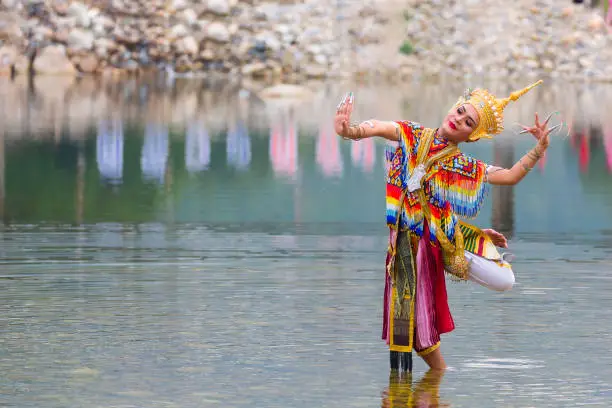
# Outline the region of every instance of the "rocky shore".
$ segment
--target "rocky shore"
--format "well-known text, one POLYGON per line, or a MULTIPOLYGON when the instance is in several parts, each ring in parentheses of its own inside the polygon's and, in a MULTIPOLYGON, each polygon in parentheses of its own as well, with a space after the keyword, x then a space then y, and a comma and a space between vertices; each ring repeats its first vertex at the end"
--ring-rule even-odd
POLYGON ((364 3, 356 6, 327 0, 261 2, 257 0, 112 0, 108 1, 18 0, 3 0, 0 15, 0 69, 4 72, 47 74, 103 73, 112 75, 153 70, 164 70, 177 74, 217 75, 235 77, 282 78, 286 79, 320 78, 344 74, 344 67, 349 66, 351 50, 356 47, 378 42, 382 36, 380 28, 387 22, 374 8, 364 3), (345 23, 360 20, 359 30, 345 23))
POLYGON ((406 43, 413 49, 412 62, 414 66, 427 60, 427 74, 464 75, 480 75, 514 79, 526 76, 560 78, 574 80, 612 81, 612 27, 606 26, 602 10, 574 4, 570 1, 538 0, 474 0, 454 1, 432 0, 426 1, 410 0, 405 18, 407 22, 406 43))
POLYGON ((612 81, 612 37, 599 14, 584 6, 550 0, 509 2, 504 0, 455 1, 425 0, 350 2, 346 0, 320 0, 263 2, 259 0, 91 0, 81 2, 64 0, 2 0, 0 8, 0 74, 74 75, 85 74, 120 76, 160 70, 175 75, 254 79, 272 82, 298 82, 314 78, 374 76, 400 79, 417 76, 466 76, 521 77, 527 75, 603 81, 612 81))

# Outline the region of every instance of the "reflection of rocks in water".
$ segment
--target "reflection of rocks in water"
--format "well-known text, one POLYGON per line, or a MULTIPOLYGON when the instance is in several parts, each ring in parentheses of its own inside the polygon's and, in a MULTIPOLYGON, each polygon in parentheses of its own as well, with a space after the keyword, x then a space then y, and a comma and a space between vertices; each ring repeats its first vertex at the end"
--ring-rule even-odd
POLYGON ((146 180, 152 180, 164 185, 164 181, 169 150, 168 128, 164 125, 156 123, 147 123, 145 130, 144 143, 142 148, 141 165, 143 176, 146 180))
POLYGON ((285 176, 296 177, 298 168, 298 133, 297 124, 293 108, 283 108, 278 110, 276 114, 271 117, 269 151, 271 163, 275 174, 285 176))
POLYGON ((193 121, 188 124, 185 139, 185 165, 188 172, 199 172, 208 169, 211 158, 211 150, 209 133, 205 125, 202 121, 193 121))
POLYGON ((430 370, 415 384, 413 384, 413 373, 405 373, 401 376, 396 372, 390 373, 388 389, 383 390, 381 408, 427 408, 449 407, 450 405, 440 401, 440 386, 444 373, 443 371, 430 370))
POLYGON ((102 178, 112 184, 118 184, 122 183, 123 167, 124 141, 123 124, 120 119, 101 120, 98 125, 96 141, 96 158, 99 172, 102 178))
MULTIPOLYGON (((128 121, 150 120, 181 125, 194 117, 203 118, 211 132, 225 128, 228 119, 241 88, 231 84, 210 83, 200 79, 181 79, 169 86, 161 83, 158 77, 141 77, 114 81, 106 77, 93 78, 35 77, 30 83, 26 77, 18 76, 14 80, 0 77, 0 96, 5 110, 7 131, 12 134, 32 133, 39 137, 52 137, 62 125, 67 126, 72 138, 83 138, 89 125, 118 112, 128 121)), ((442 80, 438 82, 406 84, 402 89, 379 83, 357 86, 354 119, 359 121, 372 118, 413 120, 428 126, 437 126, 446 112, 466 86, 484 85, 475 80, 462 82, 442 80)), ((559 111, 564 115, 573 109, 584 111, 585 120, 600 120, 608 115, 605 107, 612 105, 612 87, 603 85, 590 88, 583 85, 558 85, 545 83, 536 93, 525 95, 518 103, 510 105, 506 111, 506 128, 511 129, 513 123, 532 121, 534 111, 544 112, 559 111)), ((327 113, 333 113, 338 100, 347 89, 348 85, 314 83, 307 88, 318 98, 299 99, 300 108, 296 108, 300 123, 311 122, 316 127, 327 113), (320 90, 330 88, 323 96, 320 90)), ((248 102, 253 110, 251 119, 264 115, 264 105, 270 105, 255 96, 248 102)), ((489 84, 492 90, 502 95, 521 84, 489 84)), ((258 95, 255 88, 251 95, 258 95)))
POLYGON ((251 160, 251 144, 248 130, 245 123, 241 120, 240 120, 230 122, 229 130, 228 128, 226 151, 228 164, 237 169, 243 170, 248 168, 251 160))
POLYGON ((341 177, 343 172, 343 161, 340 148, 341 138, 336 135, 333 126, 333 119, 329 118, 328 120, 322 121, 316 142, 316 161, 325 177, 341 177))

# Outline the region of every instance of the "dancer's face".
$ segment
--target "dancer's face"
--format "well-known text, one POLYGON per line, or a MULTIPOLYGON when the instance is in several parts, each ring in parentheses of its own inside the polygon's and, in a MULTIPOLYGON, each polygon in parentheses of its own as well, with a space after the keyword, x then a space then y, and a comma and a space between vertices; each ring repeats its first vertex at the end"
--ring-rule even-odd
POLYGON ((475 108, 470 104, 462 104, 457 107, 452 109, 445 117, 439 131, 441 136, 452 142, 458 143, 467 141, 471 133, 478 127, 479 121, 479 115, 475 108))

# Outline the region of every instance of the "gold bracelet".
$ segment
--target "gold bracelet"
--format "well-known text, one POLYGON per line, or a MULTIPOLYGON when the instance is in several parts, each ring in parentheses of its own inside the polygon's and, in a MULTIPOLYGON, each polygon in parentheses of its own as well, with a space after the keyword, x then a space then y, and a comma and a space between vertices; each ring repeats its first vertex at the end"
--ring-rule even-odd
POLYGON ((365 135, 365 130, 361 126, 356 124, 352 124, 349 128, 349 139, 354 140, 358 140, 362 139, 365 135))
POLYGON ((543 153, 540 153, 537 148, 537 146, 533 148, 534 151, 538 158, 541 158, 543 155, 543 153))
POLYGON ((527 174, 528 173, 530 172, 532 168, 531 168, 527 166, 522 162, 522 158, 518 160, 520 161, 519 162, 527 174))
POLYGON ((535 148, 531 150, 527 153, 528 156, 536 161, 537 161, 542 157, 536 150, 535 152, 535 148))

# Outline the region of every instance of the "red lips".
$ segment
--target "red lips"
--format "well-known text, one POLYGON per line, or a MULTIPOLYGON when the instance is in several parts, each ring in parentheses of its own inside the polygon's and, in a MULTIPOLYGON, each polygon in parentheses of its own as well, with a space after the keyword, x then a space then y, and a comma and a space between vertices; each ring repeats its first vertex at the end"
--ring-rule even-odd
POLYGON ((451 129, 456 130, 457 128, 453 122, 451 121, 449 121, 449 126, 451 129))

